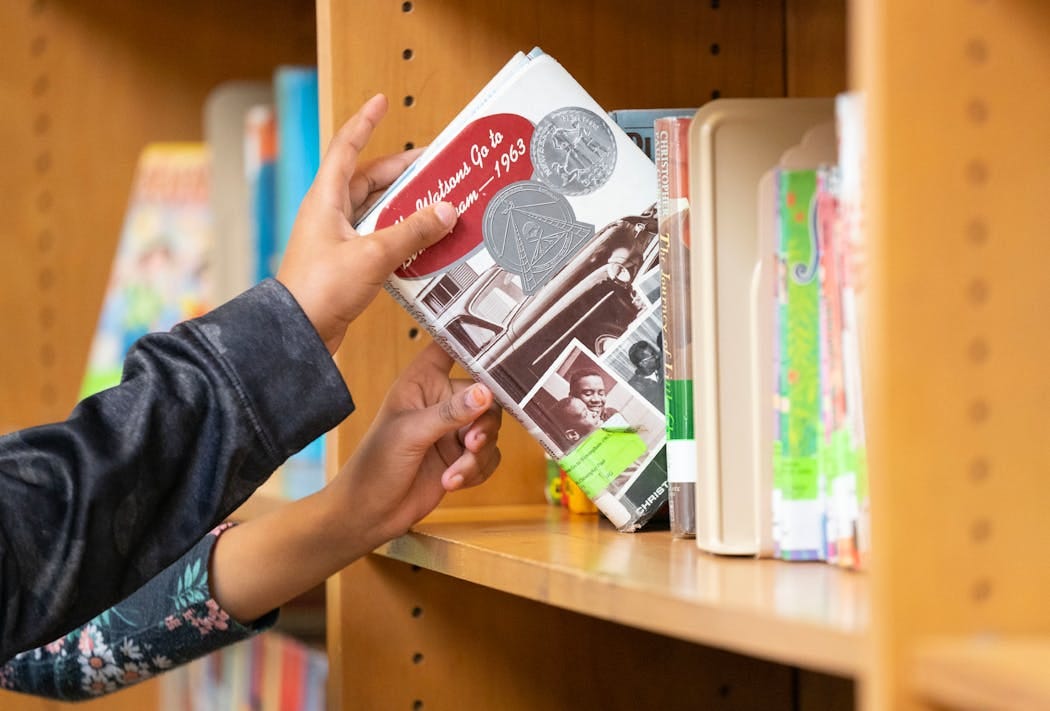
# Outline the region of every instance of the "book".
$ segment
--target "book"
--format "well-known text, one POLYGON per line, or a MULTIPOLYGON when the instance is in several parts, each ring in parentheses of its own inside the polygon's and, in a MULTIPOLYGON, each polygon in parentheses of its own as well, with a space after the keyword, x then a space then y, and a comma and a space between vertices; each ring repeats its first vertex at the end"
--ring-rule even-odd
MULTIPOLYGON (((318 98, 318 76, 316 67, 283 65, 274 71, 273 86, 277 139, 274 176, 275 202, 274 212, 275 248, 268 267, 275 271, 288 243, 300 203, 312 184, 320 164, 320 132, 318 98)), ((285 495, 290 499, 298 499, 317 491, 324 486, 325 439, 322 435, 291 457, 282 465, 279 475, 285 486, 285 495)))
POLYGON ((672 535, 679 537, 695 537, 697 448, 693 419, 692 337, 688 162, 689 158, 688 134, 692 115, 685 117, 672 116, 657 118, 654 123, 655 148, 654 155, 658 181, 658 225, 660 242, 661 288, 666 427, 667 435, 666 454, 669 485, 669 516, 672 535))
POLYGON ((655 160, 655 135, 654 124, 658 119, 675 117, 690 118, 694 115, 697 109, 693 108, 640 108, 618 109, 609 112, 610 117, 621 127, 628 136, 651 160, 655 160))
POLYGON ((277 156, 276 113, 272 104, 260 104, 247 109, 244 118, 244 162, 242 167, 247 187, 247 204, 250 240, 253 255, 252 270, 253 281, 257 282, 275 276, 280 258, 278 246, 276 222, 276 166, 277 156))
POLYGON ((135 340, 150 332, 169 330, 181 321, 201 315, 214 306, 213 283, 214 238, 210 201, 210 162, 207 147, 202 143, 159 143, 146 146, 139 155, 128 205, 80 391, 82 398, 120 383, 125 355, 135 340))
POLYGON ((391 225, 418 209, 441 199, 456 205, 460 218, 454 230, 439 243, 414 255, 387 281, 387 289, 470 374, 490 387, 507 413, 516 417, 621 532, 640 529, 666 502, 665 428, 658 346, 661 336, 655 166, 558 62, 539 49, 515 55, 357 224, 363 234, 391 225))
POLYGON ((247 145, 245 139, 245 116, 254 106, 272 101, 272 85, 267 81, 235 80, 222 83, 212 90, 206 99, 203 112, 204 137, 211 154, 211 181, 210 204, 216 238, 214 242, 214 297, 216 303, 223 303, 243 292, 256 282, 255 263, 256 259, 249 208, 251 187, 248 182, 245 167, 247 145))
POLYGON ((691 257, 693 308, 694 365, 696 437, 700 441, 696 498, 696 543, 702 550, 731 555, 768 555, 773 551, 769 511, 769 460, 762 449, 769 440, 760 434, 761 419, 769 420, 768 392, 757 385, 773 365, 756 346, 759 319, 772 300, 756 301, 761 285, 770 283, 760 250, 759 187, 763 174, 777 163, 783 153, 800 142, 809 127, 833 120, 833 99, 716 99, 699 108, 690 127, 691 257))

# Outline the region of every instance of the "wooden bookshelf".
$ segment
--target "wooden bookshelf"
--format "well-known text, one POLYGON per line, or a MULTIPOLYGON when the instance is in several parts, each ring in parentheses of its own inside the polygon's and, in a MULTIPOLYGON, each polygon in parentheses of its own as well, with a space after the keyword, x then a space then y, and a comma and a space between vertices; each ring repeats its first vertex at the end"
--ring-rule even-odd
POLYGON ((854 677, 862 671, 868 616, 867 576, 821 564, 789 564, 778 561, 718 557, 700 552, 692 540, 676 540, 657 524, 633 535, 621 534, 598 515, 574 515, 561 508, 543 505, 487 506, 440 509, 414 528, 413 532, 377 550, 379 555, 520 597, 675 638, 828 673, 854 677))
POLYGON ((1022 711, 1050 708, 1050 679, 1046 674, 1050 666, 1050 637, 1013 638, 990 635, 976 638, 930 640, 920 644, 912 659, 912 681, 914 689, 923 697, 941 706, 971 711, 988 709, 1022 711))

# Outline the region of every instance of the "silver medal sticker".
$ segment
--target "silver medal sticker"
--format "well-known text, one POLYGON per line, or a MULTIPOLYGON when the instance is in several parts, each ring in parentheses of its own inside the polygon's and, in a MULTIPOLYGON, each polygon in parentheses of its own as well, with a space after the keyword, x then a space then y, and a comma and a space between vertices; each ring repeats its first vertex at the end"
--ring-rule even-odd
POLYGON ((486 248, 500 267, 521 277, 523 292, 533 294, 551 279, 595 234, 594 225, 576 221, 572 208, 566 199, 543 184, 533 181, 519 181, 500 190, 486 208, 483 218, 483 240, 486 248))
POLYGON ((615 139, 611 130, 603 119, 589 110, 578 107, 567 107, 550 112, 537 123, 531 142, 530 150, 536 178, 560 193, 567 195, 583 195, 594 191, 604 185, 611 175, 616 163, 617 155, 615 139))

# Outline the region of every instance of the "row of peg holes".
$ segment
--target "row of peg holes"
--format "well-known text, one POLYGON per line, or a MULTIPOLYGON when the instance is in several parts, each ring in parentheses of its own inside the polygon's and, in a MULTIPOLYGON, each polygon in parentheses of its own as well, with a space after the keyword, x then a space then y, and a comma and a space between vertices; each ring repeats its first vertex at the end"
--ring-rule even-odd
MULTIPOLYGON (((978 193, 987 187, 991 179, 991 172, 988 162, 979 156, 967 161, 963 168, 965 183, 978 193)), ((983 38, 973 37, 964 44, 962 54, 967 67, 976 72, 987 66, 989 59, 989 46, 983 38)), ((990 229, 985 217, 975 214, 964 228, 964 241, 974 251, 983 249, 988 245, 990 229)), ((988 103, 984 98, 977 96, 969 100, 962 109, 965 118, 976 131, 989 123, 991 113, 988 103)), ((964 298, 972 309, 979 309, 986 305, 990 297, 990 290, 986 280, 977 274, 964 287, 964 298)), ((976 454, 969 465, 968 479, 974 487, 985 485, 991 474, 991 462, 986 455, 976 454)), ((987 341, 979 335, 972 338, 967 347, 966 356, 972 366, 979 368, 987 364, 991 350, 987 341)), ((969 538, 973 545, 979 546, 988 542, 993 532, 992 522, 986 517, 978 516, 969 523, 969 538)), ((986 425, 992 415, 992 409, 986 398, 976 397, 968 406, 968 417, 973 426, 979 428, 986 425)), ((979 605, 986 603, 994 592, 991 577, 978 573, 970 586, 970 596, 973 603, 979 605)))
MULTIPOLYGON (((37 359, 45 375, 41 386, 40 399, 45 406, 54 404, 57 398, 57 391, 53 381, 53 370, 57 351, 53 341, 53 330, 55 319, 52 291, 55 281, 55 272, 52 264, 55 247, 55 237, 51 217, 54 204, 54 195, 48 184, 52 166, 52 156, 46 145, 52 124, 48 103, 51 90, 51 79, 44 64, 49 48, 48 36, 39 30, 29 41, 28 52, 36 74, 31 83, 30 91, 34 112, 29 128, 37 149, 32 165, 36 192, 34 205, 38 218, 38 228, 33 240, 38 254, 39 270, 37 274, 38 295, 36 299, 38 323, 43 333, 37 359)), ((47 0, 32 0, 29 4, 30 15, 37 21, 47 8, 47 0)))

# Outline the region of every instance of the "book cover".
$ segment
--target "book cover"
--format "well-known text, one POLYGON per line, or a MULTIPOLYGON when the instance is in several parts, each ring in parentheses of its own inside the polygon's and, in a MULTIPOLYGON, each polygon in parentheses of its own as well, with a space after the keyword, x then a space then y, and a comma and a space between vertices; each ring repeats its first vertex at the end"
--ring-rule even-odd
POLYGON ((209 202, 210 170, 209 152, 203 143, 164 143, 148 145, 141 153, 136 168, 128 206, 79 396, 84 397, 119 383, 126 353, 135 340, 150 332, 169 330, 181 321, 201 315, 213 306, 213 236, 212 215, 209 202))
POLYGON ((661 334, 655 166, 556 60, 536 49, 528 55, 519 52, 433 142, 358 225, 363 234, 393 224, 429 203, 444 199, 456 205, 460 218, 454 230, 441 242, 413 256, 388 280, 387 289, 473 376, 490 387, 505 410, 518 419, 620 531, 638 530, 666 501, 665 428, 659 358, 643 358, 644 352, 658 353, 661 334))
POLYGON ((655 160, 655 133, 654 124, 658 119, 675 117, 690 118, 694 115, 697 109, 693 108, 639 108, 617 109, 609 112, 610 117, 620 126, 629 137, 651 160, 655 160))
POLYGON ((691 117, 660 117, 654 121, 655 155, 658 183, 658 222, 660 243, 661 293, 663 320, 663 356, 667 442, 666 455, 669 486, 669 512, 671 533, 677 537, 694 537, 696 532, 695 508, 697 455, 693 418, 691 287, 689 224, 688 135, 691 117))

